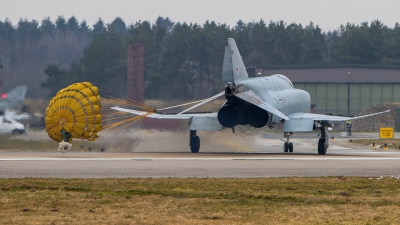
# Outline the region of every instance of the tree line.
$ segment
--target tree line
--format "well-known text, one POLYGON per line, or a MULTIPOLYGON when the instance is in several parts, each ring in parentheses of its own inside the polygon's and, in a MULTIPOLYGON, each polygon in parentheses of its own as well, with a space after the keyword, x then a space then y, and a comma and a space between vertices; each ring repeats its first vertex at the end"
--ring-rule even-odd
POLYGON ((28 93, 32 97, 42 97, 53 94, 63 87, 77 81, 89 81, 103 89, 125 96, 126 90, 127 45, 129 41, 143 41, 145 48, 145 98, 150 99, 183 98, 197 98, 209 96, 221 90, 221 74, 224 51, 228 36, 235 39, 246 66, 272 68, 351 66, 368 67, 393 67, 400 66, 400 26, 397 22, 393 28, 388 27, 377 20, 367 23, 342 25, 339 30, 324 32, 318 26, 311 23, 305 26, 295 23, 287 24, 281 21, 267 23, 263 20, 247 23, 240 20, 233 27, 207 20, 204 24, 175 23, 168 18, 158 17, 155 22, 139 21, 128 26, 120 17, 107 25, 100 19, 90 28, 85 21, 80 22, 74 17, 67 19, 60 16, 53 22, 48 18, 43 19, 40 24, 36 21, 20 20, 15 27, 9 20, 0 21, 0 56, 8 56, 10 60, 10 71, 7 84, 28 83, 34 91, 28 93), (48 89, 51 93, 41 91, 40 86, 48 89))

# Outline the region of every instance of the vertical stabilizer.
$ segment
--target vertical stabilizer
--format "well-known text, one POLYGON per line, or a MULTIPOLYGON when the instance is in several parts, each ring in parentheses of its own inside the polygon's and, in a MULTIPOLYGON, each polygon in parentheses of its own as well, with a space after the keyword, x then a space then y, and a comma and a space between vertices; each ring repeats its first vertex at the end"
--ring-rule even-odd
POLYGON ((27 86, 23 85, 24 86, 19 86, 10 91, 10 92, 6 94, 6 97, 10 102, 19 104, 20 103, 24 101, 27 90, 27 86))
POLYGON ((222 77, 222 81, 225 82, 232 82, 248 78, 248 75, 241 56, 235 42, 233 38, 228 38, 228 44, 225 48, 225 52, 223 66, 222 77))
POLYGON ((225 51, 223 64, 222 77, 222 82, 226 83, 227 82, 232 82, 234 81, 233 74, 232 59, 231 61, 232 56, 232 52, 233 53, 229 45, 226 45, 225 47, 225 51))

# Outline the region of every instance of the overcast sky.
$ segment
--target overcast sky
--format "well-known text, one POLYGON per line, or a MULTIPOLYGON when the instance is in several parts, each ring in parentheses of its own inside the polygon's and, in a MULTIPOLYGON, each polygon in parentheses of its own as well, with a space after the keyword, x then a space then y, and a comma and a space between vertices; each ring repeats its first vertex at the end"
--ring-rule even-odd
POLYGON ((396 22, 400 22, 400 0, 283 0, 187 0, 62 0, 0 0, 0 20, 4 21, 8 17, 15 26, 20 18, 31 20, 35 19, 40 23, 43 18, 50 17, 53 22, 60 14, 67 19, 74 15, 79 21, 86 20, 91 27, 100 17, 107 23, 112 21, 117 17, 121 17, 127 25, 134 23, 139 20, 148 20, 153 23, 158 16, 169 17, 172 21, 203 24, 207 20, 226 24, 233 27, 240 18, 245 22, 258 21, 262 19, 267 22, 283 20, 288 24, 293 22, 307 25, 311 21, 325 31, 337 29, 348 22, 358 24, 375 20, 379 20, 389 27, 393 27, 396 22))

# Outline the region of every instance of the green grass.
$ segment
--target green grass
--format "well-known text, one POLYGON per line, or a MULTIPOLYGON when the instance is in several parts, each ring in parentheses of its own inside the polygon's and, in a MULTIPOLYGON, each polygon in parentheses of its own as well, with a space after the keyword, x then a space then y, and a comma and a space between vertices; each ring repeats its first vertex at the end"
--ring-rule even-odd
POLYGON ((86 179, 47 179, 37 178, 15 179, 0 179, 0 213, 0 224, 394 224, 400 221, 400 180, 393 178, 378 179, 374 178, 330 177, 326 178, 279 178, 257 179, 86 179))

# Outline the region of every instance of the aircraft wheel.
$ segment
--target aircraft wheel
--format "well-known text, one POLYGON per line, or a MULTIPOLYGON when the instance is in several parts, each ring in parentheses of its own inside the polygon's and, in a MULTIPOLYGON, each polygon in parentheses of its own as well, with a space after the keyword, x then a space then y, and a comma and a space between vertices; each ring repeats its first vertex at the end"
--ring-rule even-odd
POLYGON ((191 152, 194 153, 198 153, 200 148, 200 138, 198 136, 194 136, 193 138, 192 136, 190 142, 191 146, 190 144, 191 152))
POLYGON ((14 129, 12 132, 12 134, 16 135, 17 134, 22 134, 26 131, 24 130, 18 129, 14 129))
POLYGON ((327 148, 325 148, 325 138, 320 138, 318 142, 318 154, 321 155, 325 155, 327 151, 327 148))
POLYGON ((289 148, 289 146, 287 142, 285 142, 283 146, 284 152, 288 152, 289 148))
POLYGON ((289 142, 291 143, 288 143, 288 150, 289 152, 293 152, 293 143, 289 142))

